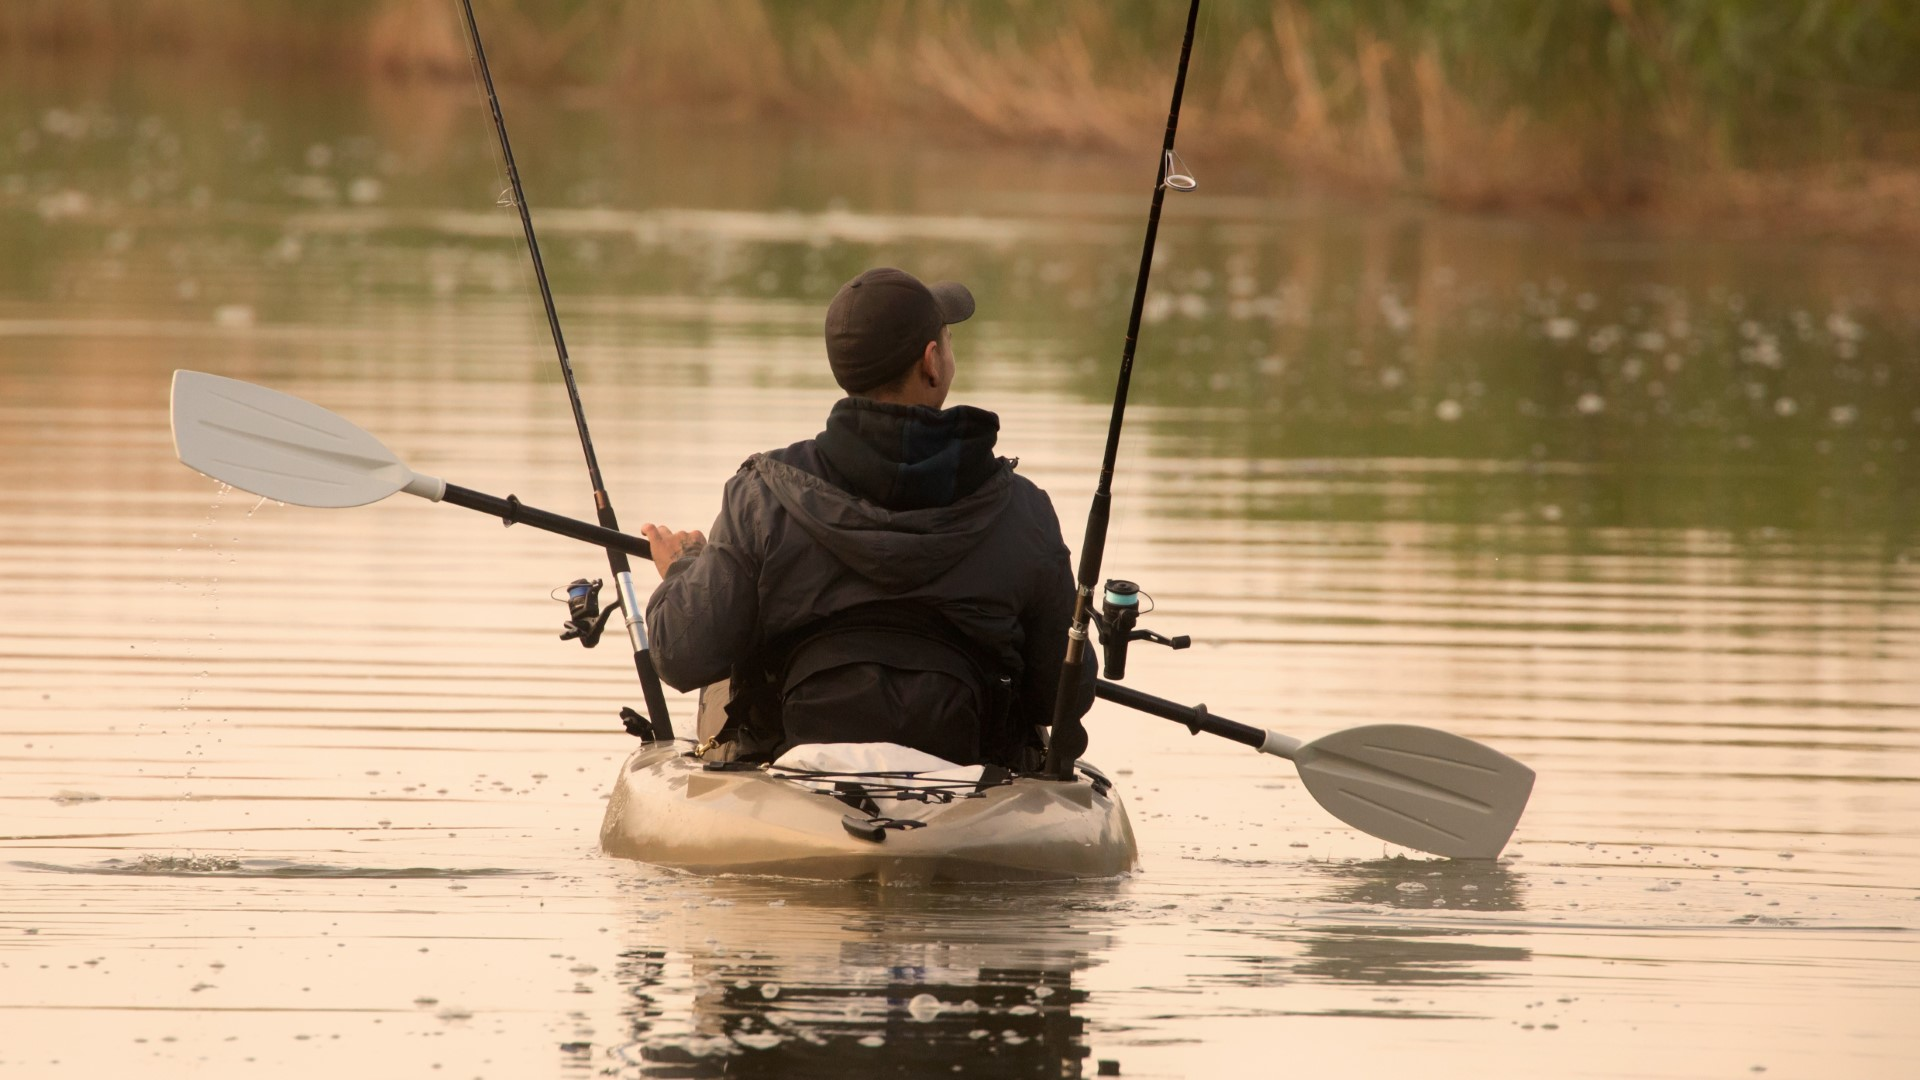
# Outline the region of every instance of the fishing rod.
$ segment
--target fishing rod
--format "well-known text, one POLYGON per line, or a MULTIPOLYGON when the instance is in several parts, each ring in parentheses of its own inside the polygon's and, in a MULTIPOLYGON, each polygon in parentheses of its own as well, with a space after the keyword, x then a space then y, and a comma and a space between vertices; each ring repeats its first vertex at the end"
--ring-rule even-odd
POLYGON ((1163 201, 1167 190, 1190 191, 1197 185, 1191 176, 1174 168, 1179 159, 1174 149, 1176 129, 1201 0, 1191 0, 1163 144, 1157 163, 1152 200, 1119 372, 1101 471, 1092 501, 1080 555, 1076 600, 1056 699, 1046 768, 1049 775, 1070 780, 1075 762, 1087 747, 1087 733, 1075 708, 1085 674, 1089 623, 1094 616, 1093 590, 1099 578, 1110 517, 1111 488, 1163 201))
MULTIPOLYGON (((465 24, 508 176, 513 204, 517 208, 588 471, 600 527, 618 532, 618 522, 602 478, 567 349, 502 112, 471 1, 461 0, 465 24)), ((623 612, 646 707, 645 723, 637 725, 629 718, 629 728, 646 741, 672 739, 673 731, 660 681, 651 661, 641 605, 634 586, 629 559, 623 550, 607 547, 609 565, 623 612)))

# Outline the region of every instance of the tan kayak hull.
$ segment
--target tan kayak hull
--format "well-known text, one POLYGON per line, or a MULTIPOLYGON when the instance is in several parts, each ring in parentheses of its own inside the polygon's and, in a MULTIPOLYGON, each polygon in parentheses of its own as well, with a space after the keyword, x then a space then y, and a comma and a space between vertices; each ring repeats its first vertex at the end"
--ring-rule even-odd
POLYGON ((688 754, 690 742, 644 745, 627 759, 612 793, 601 830, 602 848, 611 855, 696 873, 765 875, 832 880, 873 879, 892 884, 1055 880, 1111 877, 1133 870, 1137 863, 1137 846, 1118 790, 1081 778, 1071 782, 1025 778, 944 804, 880 800, 883 815, 927 821, 925 828, 886 830, 880 842, 852 836, 842 824, 851 809, 843 802, 759 771, 710 772, 688 754))

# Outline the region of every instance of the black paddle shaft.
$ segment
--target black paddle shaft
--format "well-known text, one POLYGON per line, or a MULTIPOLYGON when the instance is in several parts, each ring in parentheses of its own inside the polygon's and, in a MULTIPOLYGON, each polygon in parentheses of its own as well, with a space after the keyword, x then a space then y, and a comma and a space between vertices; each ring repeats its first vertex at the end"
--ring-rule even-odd
POLYGON ((526 505, 512 495, 502 498, 448 483, 440 501, 500 518, 505 525, 522 524, 601 547, 613 552, 651 558, 650 546, 645 539, 526 505))
MULTIPOLYGON (((598 521, 605 530, 618 532, 618 521, 603 482, 563 334, 498 97, 491 75, 471 0, 461 1, 478 72, 486 95, 515 204, 521 223, 589 474, 598 521)), ((635 639, 634 660, 654 738, 671 739, 672 727, 663 692, 646 643, 641 614, 631 596, 627 598, 625 615, 635 639)), ((610 570, 616 581, 631 581, 631 567, 625 550, 607 545, 610 570)))
POLYGON ((1187 706, 1102 679, 1096 682, 1096 695, 1102 699, 1182 724, 1195 734, 1205 732, 1257 749, 1265 743, 1268 733, 1263 729, 1212 714, 1203 705, 1187 706))
POLYGON ((1191 0, 1163 144, 1158 160, 1150 211, 1121 360, 1101 471, 1090 509, 1080 556, 1076 599, 1052 721, 1047 770, 1055 778, 1071 778, 1075 761, 1086 749, 1088 738, 1079 716, 1072 710, 1085 674, 1088 627, 1093 610, 1093 591, 1099 582, 1110 513, 1112 483, 1157 234, 1198 13, 1200 0, 1191 0))

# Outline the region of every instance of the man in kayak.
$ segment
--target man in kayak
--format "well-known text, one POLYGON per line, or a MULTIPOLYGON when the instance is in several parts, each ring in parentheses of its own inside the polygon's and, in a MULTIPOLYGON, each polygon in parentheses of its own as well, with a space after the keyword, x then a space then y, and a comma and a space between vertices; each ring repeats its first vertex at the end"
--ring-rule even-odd
POLYGON ((708 535, 647 525, 642 529, 663 579, 646 606, 652 654, 662 680, 683 691, 731 677, 727 727, 720 738, 734 756, 768 756, 802 742, 895 742, 956 761, 1036 770, 1043 753, 1040 730, 1051 718, 1074 596, 1068 552, 1048 496, 994 453, 998 416, 968 405, 942 409, 957 373, 949 326, 973 315, 974 299, 958 282, 923 283, 903 270, 868 269, 840 289, 826 310, 825 337, 831 372, 848 395, 835 403, 819 436, 749 458, 725 486, 720 512, 708 535))

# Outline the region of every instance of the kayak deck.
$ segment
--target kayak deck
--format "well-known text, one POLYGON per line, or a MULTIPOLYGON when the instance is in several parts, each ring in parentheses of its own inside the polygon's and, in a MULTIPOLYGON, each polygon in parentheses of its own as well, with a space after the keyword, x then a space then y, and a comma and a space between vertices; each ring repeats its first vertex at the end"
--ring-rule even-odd
POLYGON ((836 880, 874 879, 887 884, 1030 881, 1110 877, 1134 869, 1138 849, 1120 796, 1106 777, 1085 764, 1071 782, 1021 776, 975 788, 943 785, 944 795, 889 784, 889 775, 853 781, 862 790, 836 797, 830 781, 844 781, 844 774, 822 774, 812 783, 796 782, 807 775, 756 768, 711 769, 689 754, 693 743, 679 740, 642 745, 624 763, 603 820, 601 842, 607 854, 696 873, 748 874, 836 880))

